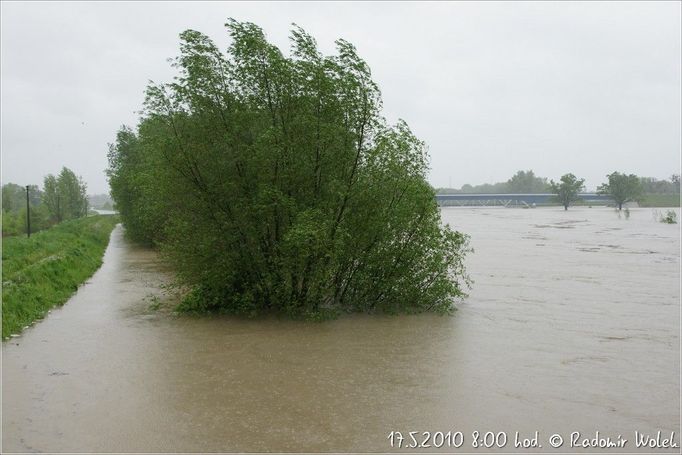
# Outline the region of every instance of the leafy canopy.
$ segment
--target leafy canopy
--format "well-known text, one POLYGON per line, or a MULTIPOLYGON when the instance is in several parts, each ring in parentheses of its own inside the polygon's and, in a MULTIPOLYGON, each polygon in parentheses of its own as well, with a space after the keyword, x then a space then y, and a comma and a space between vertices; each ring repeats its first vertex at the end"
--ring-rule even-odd
POLYGON ((567 210, 571 203, 579 200, 579 194, 584 188, 584 179, 578 179, 574 174, 570 173, 562 176, 559 183, 550 180, 550 187, 552 192, 556 194, 555 199, 564 206, 565 210, 567 210))
POLYGON ((642 187, 640 179, 636 175, 632 174, 628 175, 617 172, 613 172, 612 174, 607 175, 608 181, 598 187, 598 193, 603 194, 607 194, 611 196, 618 207, 619 210, 622 209, 622 205, 627 202, 637 200, 642 194, 642 187))
POLYGON ((524 171, 519 171, 507 181, 507 190, 511 193, 543 193, 549 191, 549 186, 546 178, 536 177, 532 170, 524 171))
MULTIPOLYGON (((26 191, 26 187, 12 183, 2 184, 2 233, 3 237, 25 234, 28 227, 27 222, 26 191)), ((49 215, 46 206, 41 203, 42 199, 42 193, 37 185, 29 185, 29 200, 31 233, 48 228, 51 224, 49 220, 49 215)))
POLYGON ((545 193, 551 190, 546 178, 535 176, 533 170, 524 171, 519 169, 511 178, 504 182, 499 182, 491 184, 487 183, 473 186, 469 184, 464 184, 461 189, 447 188, 439 188, 437 192, 443 194, 470 193, 482 193, 486 194, 495 193, 499 194, 508 193, 545 193))
POLYGON ((381 95, 368 66, 348 41, 337 40, 337 55, 321 55, 312 36, 295 25, 291 33, 291 58, 269 43, 261 29, 253 24, 231 20, 225 25, 233 41, 225 56, 207 36, 191 29, 181 34, 180 54, 172 63, 179 73, 173 82, 148 86, 143 114, 137 129, 122 128, 110 148, 108 174, 112 193, 130 236, 159 245, 177 271, 180 282, 191 289, 182 306, 187 310, 253 315, 273 311, 299 317, 318 318, 341 311, 415 312, 429 310, 447 312, 468 283, 463 263, 469 237, 442 225, 433 190, 426 181, 428 162, 425 144, 415 137, 404 120, 390 127, 381 115, 381 95))
POLYGON ((63 167, 60 173, 56 177, 50 173, 44 178, 43 187, 42 199, 47 208, 52 219, 57 222, 82 217, 87 215, 88 209, 87 188, 83 180, 79 177, 70 169, 63 167))

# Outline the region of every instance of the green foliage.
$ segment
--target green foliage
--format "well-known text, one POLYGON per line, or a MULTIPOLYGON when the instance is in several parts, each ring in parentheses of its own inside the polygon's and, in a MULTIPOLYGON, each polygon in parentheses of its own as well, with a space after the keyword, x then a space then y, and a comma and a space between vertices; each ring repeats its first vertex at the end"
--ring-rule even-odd
POLYGON ((533 170, 528 171, 518 171, 507 183, 507 188, 510 193, 545 193, 551 190, 546 178, 535 177, 533 170))
MULTIPOLYGON (((16 212, 3 213, 2 222, 2 230, 3 236, 13 236, 26 234, 27 229, 26 216, 26 208, 22 208, 16 212)), ((43 204, 30 208, 31 230, 32 234, 48 228, 52 226, 47 209, 43 204)))
POLYGON ((661 180, 651 177, 641 177, 640 181, 643 193, 648 194, 680 194, 680 183, 678 174, 673 174, 670 180, 661 180))
POLYGON ((486 183, 484 184, 473 186, 469 184, 464 184, 461 189, 447 188, 438 188, 436 193, 443 194, 452 194, 463 193, 468 194, 475 193, 494 194, 509 193, 508 186, 508 182, 498 182, 493 184, 486 183))
POLYGON ((2 186, 2 208, 3 212, 10 212, 18 210, 22 203, 23 196, 26 189, 14 183, 9 183, 2 186))
MULTIPOLYGON (((151 169, 155 164, 155 157, 153 151, 145 154, 141 144, 134 132, 129 128, 124 126, 118 131, 115 144, 110 144, 108 153, 109 165, 107 171, 112 197, 126 227, 126 234, 134 240, 145 243, 152 243, 154 236, 160 234, 159 223, 163 223, 167 216, 162 207, 158 212, 150 210, 155 206, 153 197, 154 185, 150 179, 152 175, 151 169)), ((144 145, 148 147, 155 147, 150 138, 150 142, 144 145)), ((151 122, 144 126, 151 129, 151 122)))
MULTIPOLYGON (((63 220, 85 216, 88 211, 88 207, 85 184, 69 169, 63 168, 58 177, 51 175, 46 176, 44 180, 44 191, 40 191, 37 185, 29 185, 29 197, 31 228, 31 233, 46 229, 63 220)), ((2 186, 2 236, 14 236, 27 233, 26 214, 26 187, 10 183, 2 186)))
MULTIPOLYGON (((2 212, 2 236, 13 236, 26 234, 27 227, 26 218, 26 187, 10 183, 8 183, 2 186, 2 199, 3 203, 2 212)), ((33 233, 50 227, 52 224, 49 219, 49 215, 46 207, 41 203, 42 193, 36 185, 29 185, 29 201, 31 220, 31 232, 33 233)))
POLYGON ((43 202, 48 209, 51 217, 55 222, 61 221, 60 199, 57 179, 54 175, 50 174, 44 178, 43 187, 44 185, 43 202))
POLYGON ((19 213, 7 212, 2 211, 2 236, 15 236, 21 234, 25 232, 26 226, 25 216, 22 218, 19 213))
MULTIPOLYGON (((22 209, 26 209, 26 187, 12 183, 8 183, 2 186, 2 208, 3 212, 17 212, 22 209)), ((29 203, 32 208, 41 204, 42 193, 39 189, 37 185, 29 185, 29 203)))
POLYGON ((555 193, 555 200, 563 205, 566 211, 570 204, 580 199, 578 196, 580 192, 584 190, 584 179, 578 179, 574 174, 570 173, 562 176, 559 183, 555 182, 551 179, 550 184, 551 192, 555 193))
POLYGON ((47 207, 52 219, 57 222, 86 216, 88 212, 88 201, 86 191, 86 186, 82 179, 76 176, 74 172, 64 166, 57 177, 51 174, 47 175, 44 179, 44 183, 43 202, 47 207))
POLYGON ((640 207, 680 207, 680 194, 645 194, 638 200, 640 207))
POLYGON ((177 270, 180 282, 192 288, 181 308, 187 311, 232 313, 250 316, 270 312, 313 319, 344 311, 414 312, 428 310, 447 312, 468 283, 463 264, 469 237, 441 225, 433 190, 425 180, 428 167, 425 145, 412 134, 405 121, 389 127, 381 116, 381 96, 368 67, 348 41, 337 40, 337 55, 322 56, 313 38, 297 27, 291 32, 292 57, 288 58, 267 41, 259 26, 230 20, 226 25, 233 42, 226 56, 203 34, 190 30, 181 33, 181 54, 173 62, 179 73, 172 84, 148 86, 144 113, 136 131, 123 127, 110 147, 108 173, 112 194, 130 237, 158 244, 177 270))
POLYGON ((467 184, 463 185, 461 189, 443 188, 439 188, 437 192, 440 194, 455 194, 460 193, 469 194, 473 193, 490 194, 521 193, 545 193, 550 191, 550 186, 545 177, 536 177, 532 170, 526 171, 520 170, 506 182, 499 182, 492 184, 487 183, 474 186, 467 184))
POLYGON ((64 303, 83 281, 87 279, 98 268, 111 231, 118 220, 114 216, 95 216, 62 223, 51 229, 37 233, 29 238, 19 237, 3 239, 2 262, 3 275, 2 298, 2 338, 21 331, 22 327, 45 315, 50 308, 64 303))
POLYGON ((631 201, 635 201, 642 196, 642 186, 639 178, 633 174, 628 175, 617 172, 613 172, 612 174, 607 175, 608 182, 603 184, 598 187, 598 193, 603 194, 607 194, 612 197, 619 210, 621 210, 624 203, 631 201))

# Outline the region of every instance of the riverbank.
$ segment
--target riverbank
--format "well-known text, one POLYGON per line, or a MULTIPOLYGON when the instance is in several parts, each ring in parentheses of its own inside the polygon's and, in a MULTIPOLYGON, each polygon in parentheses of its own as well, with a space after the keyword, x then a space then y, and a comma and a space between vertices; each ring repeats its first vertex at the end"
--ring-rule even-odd
POLYGON ((29 238, 21 237, 3 238, 2 262, 2 339, 6 338, 21 331, 25 326, 42 317, 55 306, 64 304, 83 282, 91 276, 101 265, 103 254, 109 241, 110 233, 118 221, 118 217, 98 215, 64 222, 50 229, 36 233, 29 238))

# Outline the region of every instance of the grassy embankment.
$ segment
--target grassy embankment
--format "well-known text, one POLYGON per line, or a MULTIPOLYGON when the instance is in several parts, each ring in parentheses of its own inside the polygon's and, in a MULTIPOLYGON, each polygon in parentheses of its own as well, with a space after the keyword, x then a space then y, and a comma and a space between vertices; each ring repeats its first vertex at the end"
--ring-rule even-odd
POLYGON ((34 320, 42 318, 52 307, 64 304, 83 282, 93 274, 99 267, 112 230, 118 220, 118 216, 102 216, 98 215, 64 222, 50 229, 34 234, 30 238, 22 237, 4 238, 2 252, 2 339, 19 332, 34 320))

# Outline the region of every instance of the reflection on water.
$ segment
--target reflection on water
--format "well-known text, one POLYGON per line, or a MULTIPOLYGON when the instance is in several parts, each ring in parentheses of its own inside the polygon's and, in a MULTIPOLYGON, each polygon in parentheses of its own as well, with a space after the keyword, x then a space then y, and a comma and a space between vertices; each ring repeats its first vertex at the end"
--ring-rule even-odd
POLYGON ((471 431, 507 431, 528 433, 539 431, 544 448, 549 434, 577 431, 593 436, 595 431, 632 440, 634 432, 676 431, 679 443, 680 270, 679 227, 653 221, 650 209, 632 209, 628 220, 609 209, 473 209, 443 208, 444 221, 470 234, 475 251, 466 262, 475 282, 470 296, 453 316, 353 316, 326 323, 309 323, 272 319, 258 321, 180 317, 150 309, 150 296, 158 293, 166 277, 153 252, 131 246, 123 238, 120 226, 114 232, 101 270, 63 307, 19 337, 3 344, 3 451, 151 452, 219 451, 390 451, 387 435, 392 431, 463 431, 470 451, 471 431))

